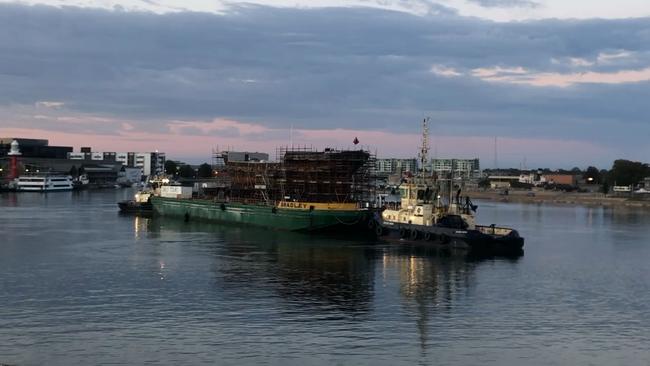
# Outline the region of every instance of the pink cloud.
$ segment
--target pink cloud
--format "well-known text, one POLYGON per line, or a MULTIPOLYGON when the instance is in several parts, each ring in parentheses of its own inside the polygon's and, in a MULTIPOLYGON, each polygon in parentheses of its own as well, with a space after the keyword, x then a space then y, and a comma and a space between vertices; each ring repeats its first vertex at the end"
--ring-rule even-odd
POLYGON ((183 134, 183 130, 189 127, 197 129, 207 134, 213 132, 228 129, 237 129, 241 134, 252 133, 261 133, 269 131, 270 129, 258 124, 248 123, 225 119, 216 119, 208 122, 204 121, 184 121, 178 120, 168 123, 169 130, 175 134, 183 134))
POLYGON ((650 81, 650 68, 638 70, 623 70, 608 73, 604 72, 596 72, 592 71, 576 73, 540 73, 532 72, 521 67, 513 68, 506 68, 494 67, 492 68, 480 68, 472 70, 472 75, 486 81, 516 84, 523 84, 544 87, 548 86, 563 87, 567 87, 575 84, 586 83, 615 84, 630 83, 650 81))
MULTIPOLYGON (((212 148, 268 152, 274 158, 277 147, 290 145, 289 131, 270 128, 257 124, 226 120, 216 120, 209 122, 191 122, 175 121, 169 125, 194 127, 207 131, 228 127, 237 129, 243 134, 232 137, 223 137, 206 134, 181 134, 182 130, 171 128, 169 133, 150 133, 138 131, 123 131, 118 135, 104 135, 49 131, 37 129, 15 128, 0 128, 0 135, 33 138, 48 138, 52 145, 73 146, 77 152, 81 146, 91 146, 94 151, 165 151, 170 159, 185 159, 195 162, 210 161, 212 148), (246 137, 250 132, 270 137, 263 139, 246 137)), ((587 164, 596 160, 607 160, 609 156, 616 156, 615 152, 588 142, 569 140, 522 138, 499 138, 498 143, 499 167, 516 166, 525 159, 531 168, 552 161, 561 161, 571 165, 587 164)), ((403 158, 416 157, 421 139, 420 134, 398 134, 386 131, 372 131, 352 129, 322 129, 318 130, 294 129, 294 146, 312 146, 318 149, 329 147, 344 149, 348 148, 364 148, 376 153, 381 158, 392 157, 403 158), (357 147, 352 143, 356 136, 361 143, 357 147)), ((481 158, 484 169, 493 167, 494 138, 478 136, 430 136, 430 158, 481 158)))

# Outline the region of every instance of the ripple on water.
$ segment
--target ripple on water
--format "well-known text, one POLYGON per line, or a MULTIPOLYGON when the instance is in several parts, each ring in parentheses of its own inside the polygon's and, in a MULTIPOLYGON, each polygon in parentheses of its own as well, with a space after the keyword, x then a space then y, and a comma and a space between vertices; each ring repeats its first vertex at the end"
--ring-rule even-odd
POLYGON ((634 213, 549 206, 482 204, 478 221, 502 223, 517 227, 526 239, 526 255, 516 259, 469 258, 408 246, 201 223, 117 216, 115 202, 129 196, 121 190, 71 195, 0 196, 3 241, 0 250, 0 362, 20 365, 151 364, 347 364, 370 365, 425 364, 463 365, 480 363, 497 365, 638 364, 650 358, 646 345, 650 342, 650 273, 646 270, 650 247, 645 240, 650 217, 634 213))

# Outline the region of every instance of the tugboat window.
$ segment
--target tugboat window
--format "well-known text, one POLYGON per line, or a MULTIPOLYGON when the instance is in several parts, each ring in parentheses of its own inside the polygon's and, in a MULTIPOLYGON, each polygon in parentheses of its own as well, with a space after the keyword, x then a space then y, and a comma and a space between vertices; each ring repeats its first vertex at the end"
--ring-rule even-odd
POLYGON ((460 216, 456 215, 450 215, 443 217, 439 222, 440 226, 457 229, 465 229, 469 226, 468 225, 460 216))
POLYGON ((403 188, 400 188, 400 192, 401 198, 408 198, 407 194, 407 189, 403 188))

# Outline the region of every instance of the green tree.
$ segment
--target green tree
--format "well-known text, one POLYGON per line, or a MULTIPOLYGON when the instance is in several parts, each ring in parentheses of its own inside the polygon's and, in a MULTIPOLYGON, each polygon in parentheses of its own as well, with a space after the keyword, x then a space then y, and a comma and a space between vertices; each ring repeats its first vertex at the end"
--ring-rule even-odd
POLYGON ((195 176, 195 172, 193 168, 189 165, 183 164, 185 165, 180 166, 180 168, 178 172, 180 177, 185 178, 192 178, 195 176))
POLYGON ((204 163, 200 165, 198 169, 197 176, 201 178, 208 178, 212 177, 212 168, 209 164, 205 163, 204 163))
POLYGON ((600 184, 601 180, 601 176, 600 172, 596 167, 590 166, 589 166, 583 175, 583 178, 588 182, 586 183, 596 184, 600 184))
POLYGON ((648 164, 620 159, 615 161, 612 168, 608 174, 608 183, 611 185, 625 186, 637 184, 645 178, 650 176, 650 168, 648 164))
POLYGON ((488 178, 484 178, 480 180, 479 179, 478 186, 481 188, 489 188, 490 186, 490 182, 488 178))
POLYGON ((175 161, 171 160, 166 160, 164 166, 165 173, 169 175, 176 175, 178 167, 177 163, 175 161))

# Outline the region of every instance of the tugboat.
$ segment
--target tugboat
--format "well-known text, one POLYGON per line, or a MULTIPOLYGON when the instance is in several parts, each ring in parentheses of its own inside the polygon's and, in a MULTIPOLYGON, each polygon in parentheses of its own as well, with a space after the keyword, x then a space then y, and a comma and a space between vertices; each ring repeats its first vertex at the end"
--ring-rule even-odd
POLYGON ((437 190, 421 181, 414 180, 401 185, 401 206, 393 209, 385 209, 376 224, 376 234, 381 238, 440 245, 455 249, 465 249, 475 253, 506 254, 517 254, 523 250, 524 240, 515 229, 504 227, 476 225, 474 214, 477 206, 473 205, 469 197, 465 197, 465 203, 461 202, 460 189, 454 202, 448 205, 443 205, 437 190))
POLYGON ((474 216, 477 206, 472 203, 469 197, 461 197, 461 189, 457 190, 455 197, 452 197, 452 179, 443 180, 427 174, 423 168, 427 161, 428 143, 428 118, 423 121, 423 142, 420 154, 421 171, 417 176, 406 179, 399 187, 401 199, 399 204, 385 209, 369 226, 375 225, 376 233, 380 238, 442 246, 452 249, 464 249, 474 253, 499 255, 520 254, 523 250, 524 240, 515 229, 504 227, 476 225, 474 216))
POLYGON ((153 206, 150 199, 152 195, 152 192, 146 192, 142 191, 135 194, 133 200, 128 200, 117 202, 121 213, 138 214, 151 214, 153 211, 153 206))

